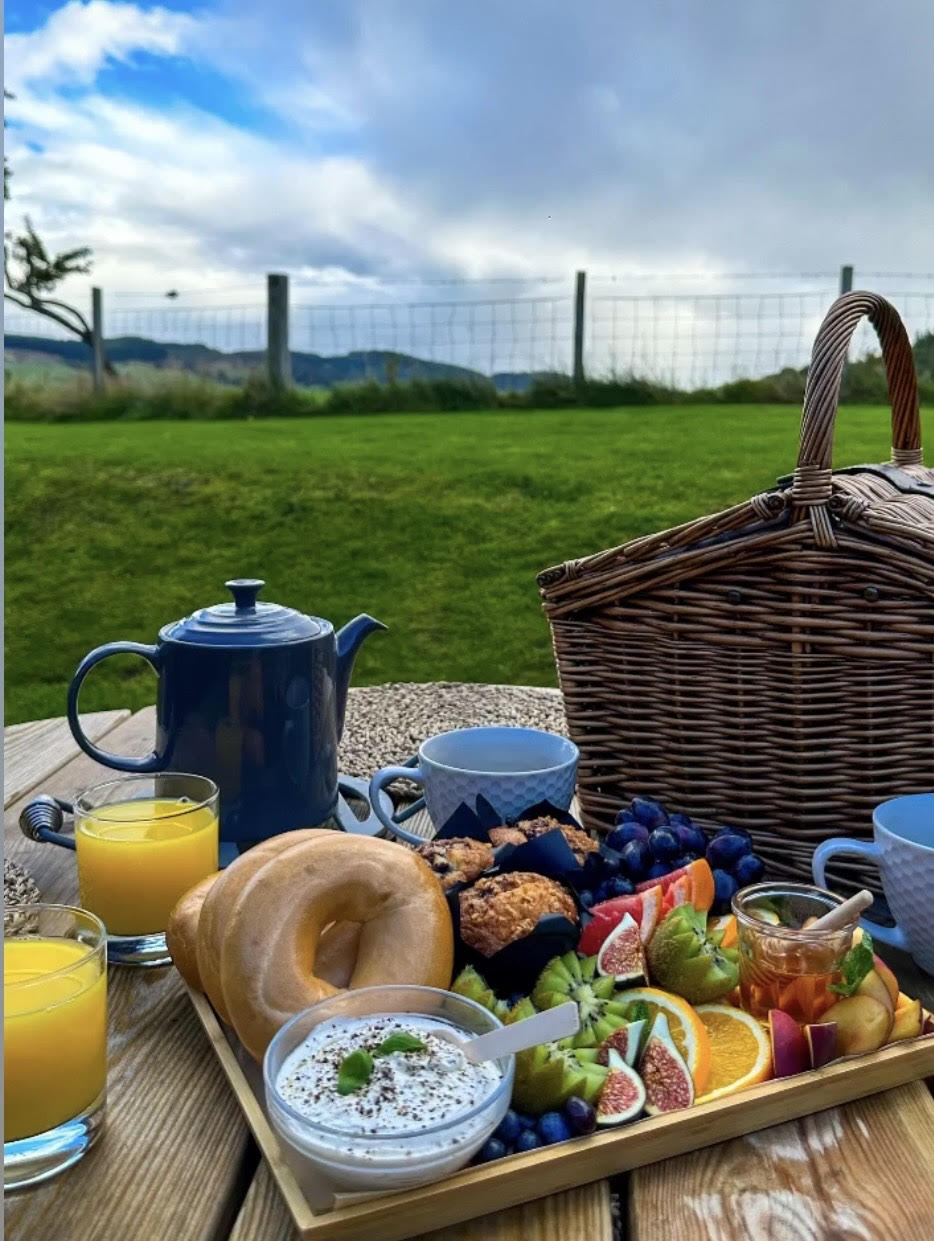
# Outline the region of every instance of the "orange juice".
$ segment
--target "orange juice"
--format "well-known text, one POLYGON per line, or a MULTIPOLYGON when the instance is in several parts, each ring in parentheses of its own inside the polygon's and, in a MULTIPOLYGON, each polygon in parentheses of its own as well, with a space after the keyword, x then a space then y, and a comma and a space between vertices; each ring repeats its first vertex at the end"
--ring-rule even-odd
POLYGON ((76 808, 75 834, 81 904, 102 919, 109 934, 131 936, 164 932, 171 909, 185 890, 218 868, 218 819, 215 807, 191 805, 181 799, 150 798, 103 805, 79 815, 76 808))
POLYGON ((104 1091, 106 1072, 106 971, 103 957, 75 939, 13 937, 4 939, 4 1142, 12 1141, 45 1132, 73 1118, 90 1106, 104 1091))

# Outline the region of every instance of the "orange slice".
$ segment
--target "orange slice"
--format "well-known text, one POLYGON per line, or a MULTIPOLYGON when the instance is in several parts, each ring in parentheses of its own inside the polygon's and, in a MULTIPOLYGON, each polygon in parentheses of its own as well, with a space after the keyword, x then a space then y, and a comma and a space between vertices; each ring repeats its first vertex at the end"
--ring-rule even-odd
POLYGON ((701 1103, 726 1096, 744 1088, 767 1080, 773 1074, 770 1041, 764 1027, 749 1014, 727 1004, 706 1004, 697 1006, 696 1012, 708 1034, 711 1054, 711 1068, 706 1093, 696 1101, 701 1103))
POLYGON ((716 916, 708 918, 708 935, 723 934, 719 945, 724 948, 736 947, 738 943, 738 929, 736 917, 732 914, 716 916))
POLYGON ((706 1028, 694 1008, 683 998, 660 989, 650 987, 630 988, 616 994, 613 999, 626 1003, 641 1000, 647 1004, 652 1021, 660 1010, 666 1015, 672 1037, 692 1076, 696 1097, 706 1089, 710 1073, 711 1057, 710 1041, 706 1028))

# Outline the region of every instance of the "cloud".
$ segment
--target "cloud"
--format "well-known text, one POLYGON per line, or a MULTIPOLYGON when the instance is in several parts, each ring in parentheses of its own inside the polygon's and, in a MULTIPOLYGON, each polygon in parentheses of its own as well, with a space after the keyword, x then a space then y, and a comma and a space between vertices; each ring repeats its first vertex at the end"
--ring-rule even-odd
POLYGON ((35 31, 7 36, 7 71, 17 95, 8 140, 15 173, 13 215, 28 209, 55 245, 92 244, 96 255, 95 279, 109 289, 194 290, 198 297, 237 285, 258 300, 267 269, 346 282, 327 296, 396 300, 416 296, 390 282, 416 277, 570 274, 579 266, 596 273, 689 271, 699 277, 692 288, 715 287, 713 272, 733 271, 831 272, 845 261, 865 270, 934 271, 934 169, 927 158, 934 91, 928 60, 934 36, 934 7, 925 0, 892 0, 883 23, 868 0, 787 1, 704 0, 636 6, 611 0, 474 0, 469 4, 416 0, 355 0, 309 5, 306 0, 229 0, 192 14, 101 0, 70 0, 35 31), (202 96, 141 100, 101 86, 101 74, 116 63, 128 73, 141 53, 217 76, 277 118, 274 135, 231 120, 202 96))

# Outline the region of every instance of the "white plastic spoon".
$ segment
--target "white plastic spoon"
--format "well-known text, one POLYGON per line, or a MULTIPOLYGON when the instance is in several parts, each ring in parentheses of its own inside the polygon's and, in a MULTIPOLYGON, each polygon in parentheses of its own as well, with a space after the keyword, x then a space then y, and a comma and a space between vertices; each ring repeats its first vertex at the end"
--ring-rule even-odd
POLYGON ((570 1036, 577 1033, 580 1027, 579 1011, 576 1002, 570 1001, 514 1023, 465 1041, 458 1040, 466 1058, 473 1063, 498 1058, 524 1050, 537 1045, 570 1036))

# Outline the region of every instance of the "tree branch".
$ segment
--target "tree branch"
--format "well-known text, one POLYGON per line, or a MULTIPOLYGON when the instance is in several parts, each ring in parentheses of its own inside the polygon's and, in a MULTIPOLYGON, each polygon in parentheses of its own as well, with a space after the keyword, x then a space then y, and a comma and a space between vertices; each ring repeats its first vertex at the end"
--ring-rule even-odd
POLYGON ((49 318, 67 330, 78 336, 86 345, 91 346, 93 342, 91 331, 86 327, 82 329, 70 322, 66 318, 36 299, 32 298, 24 302, 19 300, 13 292, 4 289, 4 298, 24 308, 32 310, 49 318))

